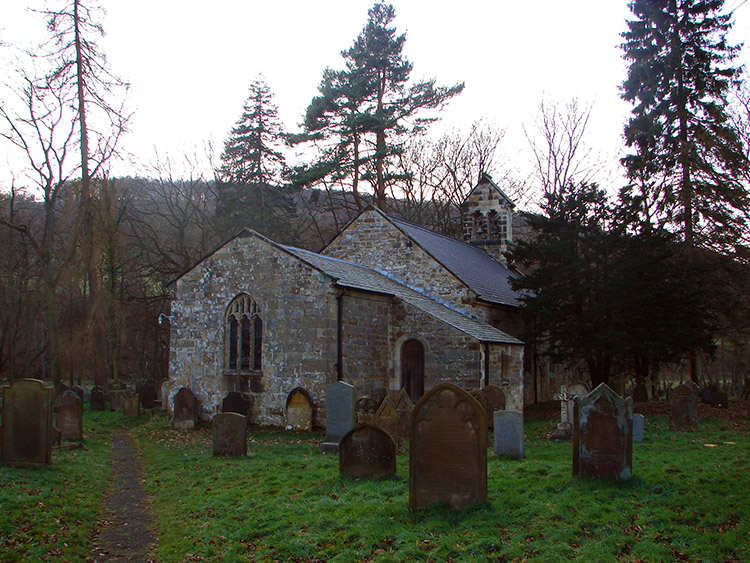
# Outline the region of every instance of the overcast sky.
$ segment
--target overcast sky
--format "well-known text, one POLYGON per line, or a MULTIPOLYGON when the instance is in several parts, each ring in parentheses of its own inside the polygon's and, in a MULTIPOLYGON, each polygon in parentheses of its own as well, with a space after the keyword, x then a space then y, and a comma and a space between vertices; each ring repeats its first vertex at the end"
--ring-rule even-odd
MULTIPOLYGON (((128 104, 135 114, 123 146, 135 156, 136 165, 120 165, 122 173, 143 173, 156 152, 178 158, 180 154, 198 152, 211 141, 220 153, 223 142, 241 112, 250 82, 261 72, 273 91, 285 127, 295 129, 316 90, 325 67, 341 67, 341 51, 351 45, 366 21, 370 0, 115 0, 106 0, 105 37, 102 43, 113 72, 131 83, 128 104)), ((622 128, 631 107, 618 97, 626 69, 619 46, 629 12, 626 0, 537 0, 532 2, 513 0, 394 0, 397 30, 407 33, 405 52, 414 65, 412 79, 433 78, 444 85, 466 82, 465 91, 442 112, 442 128, 464 128, 479 118, 506 129, 504 166, 526 172, 530 169, 528 146, 522 129, 532 125, 541 100, 564 102, 574 97, 593 106, 588 139, 612 164, 619 158, 622 128)), ((27 8, 45 6, 43 0, 2 0, 0 7, 0 41, 28 44, 45 38, 45 21, 27 8)), ((750 33, 750 5, 740 0, 727 0, 727 8, 738 7, 731 39, 741 43, 750 33)), ((740 62, 748 60, 746 47, 740 62)))

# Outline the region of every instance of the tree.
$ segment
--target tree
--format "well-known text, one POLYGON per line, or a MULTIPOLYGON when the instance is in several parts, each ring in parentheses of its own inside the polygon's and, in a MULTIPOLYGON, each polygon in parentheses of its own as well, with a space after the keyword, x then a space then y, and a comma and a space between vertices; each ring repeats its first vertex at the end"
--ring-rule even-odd
POLYGON ((283 205, 284 198, 280 187, 282 175, 286 170, 285 159, 281 151, 283 128, 278 117, 278 110, 269 87, 260 75, 250 86, 250 93, 243 107, 243 112, 226 142, 221 156, 222 164, 217 173, 218 190, 217 219, 219 230, 226 236, 232 234, 240 228, 249 225, 264 234, 269 234, 273 227, 269 219, 278 205, 283 205))
POLYGON ((307 109, 304 125, 305 139, 329 142, 316 163, 304 170, 303 181, 310 181, 332 174, 341 177, 351 176, 352 190, 356 195, 359 205, 359 180, 368 181, 373 188, 375 204, 385 211, 388 192, 394 183, 403 177, 398 173, 394 161, 404 151, 403 142, 405 134, 419 132, 437 118, 424 116, 424 110, 437 110, 463 90, 463 84, 441 88, 432 80, 408 84, 413 65, 403 56, 403 48, 406 38, 404 34, 398 35, 392 24, 396 16, 392 5, 377 3, 368 12, 368 21, 351 47, 342 53, 346 69, 339 71, 328 69, 324 72, 318 94, 307 109))
POLYGON ((740 70, 730 65, 740 48, 727 43, 726 35, 731 27, 730 15, 722 14, 724 0, 634 0, 629 4, 636 19, 629 21, 622 48, 629 65, 627 77, 622 86, 622 98, 634 104, 633 114, 625 129, 625 141, 631 152, 622 159, 631 183, 623 192, 624 200, 646 221, 661 227, 675 227, 687 246, 706 246, 730 254, 738 254, 746 234, 748 205, 750 201, 747 184, 742 181, 750 164, 727 112, 727 95, 739 84, 740 70))

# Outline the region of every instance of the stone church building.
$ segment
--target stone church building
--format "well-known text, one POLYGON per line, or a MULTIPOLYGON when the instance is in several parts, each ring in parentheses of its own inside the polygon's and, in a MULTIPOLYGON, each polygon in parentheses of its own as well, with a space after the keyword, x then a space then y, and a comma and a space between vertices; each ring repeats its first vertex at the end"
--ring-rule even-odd
POLYGON ((523 343, 514 336, 520 332, 516 295, 508 283, 514 272, 503 263, 502 254, 513 241, 512 202, 488 175, 484 175, 463 204, 464 242, 387 215, 374 207, 366 208, 318 253, 278 244, 250 230, 242 231, 173 282, 169 391, 171 399, 180 387, 190 387, 200 401, 203 419, 221 410, 222 397, 234 389, 250 395, 252 422, 282 426, 288 396, 296 388, 303 388, 314 404, 314 423, 325 425, 325 385, 342 380, 355 386, 357 395, 382 398, 387 391, 405 389, 414 402, 430 387, 449 380, 471 391, 492 384, 504 389, 507 409, 524 409, 523 343))

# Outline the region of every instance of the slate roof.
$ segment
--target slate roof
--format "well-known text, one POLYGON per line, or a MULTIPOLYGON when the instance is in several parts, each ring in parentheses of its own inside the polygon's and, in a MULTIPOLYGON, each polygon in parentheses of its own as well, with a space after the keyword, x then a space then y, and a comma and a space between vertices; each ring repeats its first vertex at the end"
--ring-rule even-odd
POLYGON ((501 263, 494 259, 481 248, 434 232, 421 226, 387 215, 388 220, 413 240, 448 270, 477 294, 480 299, 493 303, 518 306, 518 296, 510 285, 510 279, 518 275, 501 263))
POLYGON ((283 249, 334 279, 339 286, 394 296, 435 318, 481 341, 508 344, 523 344, 521 341, 487 324, 480 322, 433 299, 375 270, 347 261, 288 246, 278 245, 283 249))

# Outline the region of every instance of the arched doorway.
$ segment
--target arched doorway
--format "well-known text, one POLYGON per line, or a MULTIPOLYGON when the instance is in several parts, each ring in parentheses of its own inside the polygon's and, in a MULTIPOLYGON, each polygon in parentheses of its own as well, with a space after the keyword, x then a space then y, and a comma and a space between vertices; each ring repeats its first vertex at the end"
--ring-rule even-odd
POLYGON ((421 397, 424 392, 424 363, 425 357, 424 348, 421 342, 415 339, 411 339, 404 342, 401 351, 401 371, 402 377, 401 386, 404 388, 411 399, 415 403, 421 397))

